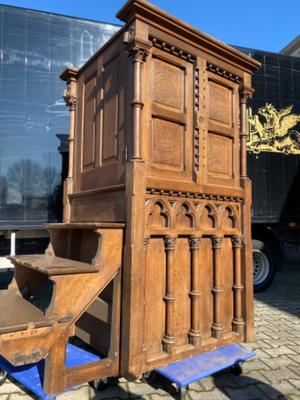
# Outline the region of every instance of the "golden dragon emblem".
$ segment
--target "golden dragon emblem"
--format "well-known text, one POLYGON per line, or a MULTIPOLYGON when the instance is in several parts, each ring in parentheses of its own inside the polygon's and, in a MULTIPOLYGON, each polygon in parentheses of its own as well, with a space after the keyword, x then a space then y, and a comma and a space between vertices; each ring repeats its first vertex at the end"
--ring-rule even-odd
POLYGON ((249 124, 249 137, 247 143, 247 150, 254 153, 267 152, 274 152, 288 154, 300 154, 300 132, 295 129, 297 124, 300 122, 300 115, 293 114, 293 104, 279 111, 271 104, 267 104, 259 109, 256 115, 252 115, 252 111, 250 107, 249 112, 248 120, 249 124))

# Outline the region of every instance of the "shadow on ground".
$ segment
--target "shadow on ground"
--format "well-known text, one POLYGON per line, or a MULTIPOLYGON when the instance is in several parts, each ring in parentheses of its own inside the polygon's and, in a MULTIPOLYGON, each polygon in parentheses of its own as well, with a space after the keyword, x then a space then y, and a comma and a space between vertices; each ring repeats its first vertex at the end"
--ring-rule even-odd
MULTIPOLYGON (((256 379, 245 376, 241 376, 237 377, 230 373, 226 372, 222 372, 213 376, 213 383, 218 390, 219 388, 219 394, 211 391, 206 391, 197 383, 193 384, 187 392, 185 398, 189 400, 194 399, 209 400, 213 399, 250 400, 267 400, 271 399, 289 400, 282 393, 263 382, 256 379)), ((147 393, 143 394, 139 393, 140 382, 136 384, 136 389, 132 388, 129 393, 119 386, 109 387, 101 392, 97 392, 92 398, 92 400, 134 399, 136 400, 149 398, 149 395, 161 398, 179 400, 180 396, 175 386, 163 377, 156 376, 155 379, 151 379, 147 393)))
POLYGON ((267 290, 263 292, 255 294, 255 298, 260 301, 280 310, 300 318, 300 259, 298 264, 285 262, 282 270, 277 272, 274 281, 267 290))

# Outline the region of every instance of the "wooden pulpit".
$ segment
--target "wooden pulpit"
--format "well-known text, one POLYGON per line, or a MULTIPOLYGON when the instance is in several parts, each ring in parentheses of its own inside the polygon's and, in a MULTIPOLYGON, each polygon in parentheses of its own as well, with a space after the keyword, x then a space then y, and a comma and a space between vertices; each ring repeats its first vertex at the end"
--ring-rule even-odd
POLYGON ((251 204, 251 185, 246 172, 247 100, 252 93, 251 78, 259 63, 234 49, 180 21, 143 0, 129 0, 117 14, 125 24, 81 69, 67 68, 60 77, 68 83, 64 96, 70 110, 69 173, 64 188, 64 223, 49 225, 51 241, 45 255, 17 256, 11 258, 16 267, 15 278, 7 293, 1 294, 0 353, 16 366, 45 359, 44 389, 48 394, 56 393, 71 385, 107 376, 123 376, 137 378, 143 373, 184 358, 228 344, 253 340, 253 292, 250 212, 251 204), (102 360, 82 367, 65 368, 65 346, 71 336, 102 355, 102 360), (17 304, 27 312, 4 317, 7 303, 17 304))

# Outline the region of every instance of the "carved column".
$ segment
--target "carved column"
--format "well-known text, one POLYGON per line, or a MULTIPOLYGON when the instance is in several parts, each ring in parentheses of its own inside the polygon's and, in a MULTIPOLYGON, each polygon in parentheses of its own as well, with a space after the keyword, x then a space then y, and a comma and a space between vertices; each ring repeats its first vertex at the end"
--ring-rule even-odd
POLYGON ((217 338, 221 338, 223 334, 223 328, 224 330, 222 315, 222 293, 224 292, 224 288, 222 285, 222 274, 221 267, 222 269, 221 260, 221 250, 223 241, 223 237, 219 236, 212 236, 211 241, 212 239, 213 257, 213 287, 212 291, 214 296, 213 303, 213 321, 212 330, 213 336, 217 338))
MULTIPOLYGON (((146 294, 147 286, 146 271, 148 263, 148 253, 150 241, 150 237, 151 236, 148 235, 144 236, 144 244, 145 256, 143 278, 144 276, 143 282, 144 280, 144 313, 143 318, 145 322, 146 314, 147 301, 146 294)), ((146 330, 147 324, 144 323, 143 326, 143 352, 146 352, 147 350, 146 339, 146 330)))
POLYGON ((73 193, 74 187, 74 151, 75 129, 75 115, 77 99, 77 76, 78 70, 72 67, 68 67, 62 74, 60 77, 63 80, 67 82, 67 88, 64 92, 64 98, 65 102, 69 109, 70 113, 69 138, 69 157, 68 176, 64 184, 64 222, 70 222, 70 205, 68 195, 73 193))
POLYGON ((234 283, 233 287, 234 295, 234 316, 232 324, 233 324, 233 330, 239 333, 243 333, 244 323, 242 316, 242 291, 243 289, 241 272, 241 250, 243 243, 241 236, 232 236, 232 244, 234 256, 234 283))
POLYGON ((174 253, 176 242, 176 237, 166 236, 164 238, 164 242, 166 254, 166 290, 164 298, 166 305, 165 330, 165 334, 163 338, 163 347, 165 352, 171 353, 174 347, 175 341, 175 331, 174 333, 175 326, 174 303, 175 302, 174 289, 174 253))
POLYGON ((142 160, 141 149, 141 110, 143 109, 144 103, 142 102, 141 89, 141 75, 142 65, 146 60, 146 59, 149 54, 149 50, 150 46, 142 41, 135 39, 128 43, 127 52, 128 56, 132 57, 133 67, 133 100, 131 101, 132 111, 132 129, 133 133, 132 148, 131 159, 136 160, 142 160))
POLYGON ((252 89, 243 87, 240 92, 240 174, 243 181, 247 176, 247 160, 246 151, 248 134, 247 111, 247 103, 249 98, 251 98, 253 91, 252 89))
POLYGON ((201 237, 196 235, 189 236, 189 241, 191 253, 191 289, 190 293, 191 301, 191 327, 189 333, 189 340, 191 344, 198 347, 201 343, 200 318, 200 294, 201 296, 199 285, 199 253, 200 241, 201 237))

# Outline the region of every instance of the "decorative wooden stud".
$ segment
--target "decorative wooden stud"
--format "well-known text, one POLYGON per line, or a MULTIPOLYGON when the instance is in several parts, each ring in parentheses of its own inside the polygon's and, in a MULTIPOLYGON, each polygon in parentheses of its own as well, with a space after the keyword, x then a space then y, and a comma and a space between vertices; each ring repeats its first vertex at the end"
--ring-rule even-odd
POLYGON ((175 300, 174 291, 174 272, 173 274, 174 266, 174 253, 176 242, 176 237, 166 236, 164 238, 164 242, 166 254, 166 290, 164 298, 166 305, 165 331, 163 339, 163 347, 165 352, 171 353, 174 347, 175 341, 174 328, 174 304, 175 300))
POLYGON ((242 333, 244 328, 244 322, 242 316, 242 296, 243 286, 241 280, 241 248, 243 244, 242 238, 239 236, 232 236, 232 244, 234 256, 234 283, 233 287, 234 293, 234 317, 232 322, 233 326, 233 330, 239 333, 242 333))
POLYGON ((221 277, 221 252, 223 237, 217 236, 212 236, 211 241, 212 239, 213 257, 213 279, 214 285, 212 291, 214 296, 213 317, 212 333, 215 338, 221 338, 223 334, 223 330, 224 328, 222 320, 222 298, 221 296, 224 291, 222 284, 221 277))
POLYGON ((189 236, 189 241, 191 253, 191 289, 190 293, 191 301, 191 327, 189 333, 189 339, 191 345, 198 346, 201 344, 200 317, 200 294, 201 296, 199 285, 199 253, 200 241, 201 237, 196 235, 189 236))

